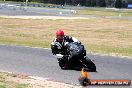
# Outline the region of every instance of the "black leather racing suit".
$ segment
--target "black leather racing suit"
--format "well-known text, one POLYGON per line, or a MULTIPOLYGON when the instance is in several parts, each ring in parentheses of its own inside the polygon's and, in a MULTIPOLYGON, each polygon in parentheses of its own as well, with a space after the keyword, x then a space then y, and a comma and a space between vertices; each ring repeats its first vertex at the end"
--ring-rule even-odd
POLYGON ((58 54, 67 55, 67 52, 66 43, 76 42, 80 43, 81 42, 76 39, 76 38, 68 36, 64 36, 64 38, 62 42, 57 41, 56 37, 52 42, 51 44, 51 48, 53 55, 58 54))

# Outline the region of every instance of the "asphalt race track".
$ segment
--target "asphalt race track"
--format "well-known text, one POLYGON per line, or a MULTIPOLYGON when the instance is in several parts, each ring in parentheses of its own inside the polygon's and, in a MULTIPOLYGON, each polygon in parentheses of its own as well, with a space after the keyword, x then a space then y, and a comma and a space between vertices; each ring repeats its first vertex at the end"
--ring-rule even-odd
POLYGON ((48 16, 46 15, 51 16, 73 16, 75 12, 74 11, 74 10, 69 9, 55 8, 49 8, 35 7, 29 7, 21 6, 18 4, 14 4, 4 3, 0 3, 0 15, 15 16, 48 16))
MULTIPOLYGON (((50 49, 32 48, 28 47, 12 46, 4 45, 0 45, 0 70, 3 71, 15 72, 16 73, 25 74, 42 77, 49 79, 63 82, 73 84, 78 84, 78 79, 81 74, 81 71, 69 70, 61 70, 59 66, 58 65, 56 57, 51 54, 51 50, 50 49)), ((131 70, 132 64, 132 58, 121 58, 117 57, 105 56, 94 55, 88 54, 89 58, 90 58, 93 60, 97 67, 97 71, 99 72, 89 72, 89 78, 92 79, 128 79, 132 80, 132 68, 131 70)), ((126 87, 127 86, 123 87, 120 88, 127 88, 130 86, 126 87)))

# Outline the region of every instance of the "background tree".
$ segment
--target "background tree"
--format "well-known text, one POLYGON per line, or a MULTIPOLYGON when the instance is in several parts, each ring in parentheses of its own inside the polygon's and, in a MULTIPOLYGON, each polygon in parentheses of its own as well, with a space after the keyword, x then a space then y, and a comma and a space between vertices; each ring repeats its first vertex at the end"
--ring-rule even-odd
POLYGON ((91 4, 91 0, 86 0, 84 4, 85 6, 89 6, 90 8, 91 4))
MULTIPOLYGON (((66 5, 72 5, 76 6, 79 5, 83 6, 96 7, 96 6, 99 7, 110 7, 123 8, 121 7, 127 8, 128 3, 131 3, 132 5, 132 0, 28 0, 32 2, 38 2, 47 3, 51 4, 49 3, 53 4, 66 5)), ((23 2, 27 0, 5 0, 8 1, 12 1, 23 2)))
POLYGON ((122 6, 122 0, 116 0, 115 5, 116 8, 121 8, 122 6))
POLYGON ((105 0, 96 0, 96 6, 103 7, 107 6, 106 5, 105 0))

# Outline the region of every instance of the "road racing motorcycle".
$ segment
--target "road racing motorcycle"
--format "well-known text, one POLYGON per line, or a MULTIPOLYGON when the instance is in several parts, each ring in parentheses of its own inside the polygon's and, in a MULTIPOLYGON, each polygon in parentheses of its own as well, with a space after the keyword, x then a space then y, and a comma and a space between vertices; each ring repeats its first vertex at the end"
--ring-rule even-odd
POLYGON ((96 72, 96 66, 92 61, 92 60, 87 57, 86 54, 86 50, 84 49, 84 45, 81 44, 76 42, 71 42, 73 43, 69 43, 66 45, 67 51, 68 52, 67 55, 57 54, 56 54, 59 65, 61 68, 62 70, 64 66, 67 65, 69 69, 81 70, 84 66, 84 68, 85 70, 91 72, 96 72))

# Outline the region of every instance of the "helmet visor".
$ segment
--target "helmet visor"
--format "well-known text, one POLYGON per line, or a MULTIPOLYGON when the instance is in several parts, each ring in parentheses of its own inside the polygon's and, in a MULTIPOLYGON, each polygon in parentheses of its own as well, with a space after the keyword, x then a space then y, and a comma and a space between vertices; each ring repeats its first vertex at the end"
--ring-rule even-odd
POLYGON ((57 35, 56 37, 58 41, 63 41, 64 35, 57 35))

